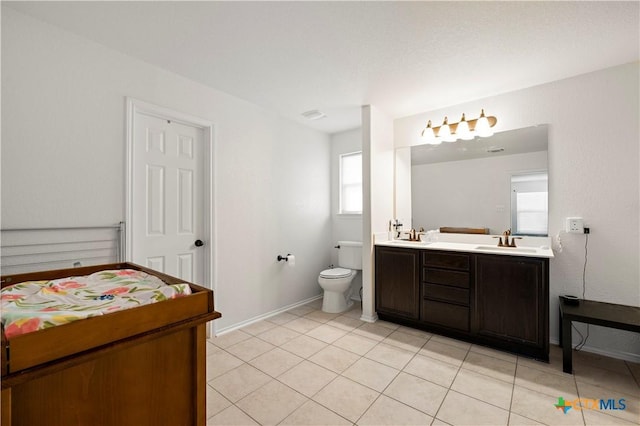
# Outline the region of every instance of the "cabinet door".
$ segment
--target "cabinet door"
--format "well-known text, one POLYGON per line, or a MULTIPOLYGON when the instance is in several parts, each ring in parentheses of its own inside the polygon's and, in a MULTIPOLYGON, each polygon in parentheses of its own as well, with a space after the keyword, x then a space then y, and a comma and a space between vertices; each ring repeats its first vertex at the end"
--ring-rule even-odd
POLYGON ((476 255, 476 272, 475 313, 477 332, 480 335, 527 345, 543 346, 547 334, 548 322, 546 318, 548 314, 547 302, 548 294, 546 278, 548 262, 544 259, 491 255, 476 255))
POLYGON ((384 247, 378 245, 375 252, 375 278, 376 310, 381 313, 405 317, 411 319, 418 319, 420 302, 419 291, 419 250, 384 247))

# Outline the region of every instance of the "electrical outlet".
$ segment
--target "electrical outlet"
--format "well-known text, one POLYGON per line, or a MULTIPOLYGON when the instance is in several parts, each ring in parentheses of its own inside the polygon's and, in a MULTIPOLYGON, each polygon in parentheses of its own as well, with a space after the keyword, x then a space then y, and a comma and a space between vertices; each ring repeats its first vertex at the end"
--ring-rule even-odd
POLYGON ((566 219, 566 232, 571 233, 584 233, 584 225, 583 218, 579 217, 570 217, 566 219))

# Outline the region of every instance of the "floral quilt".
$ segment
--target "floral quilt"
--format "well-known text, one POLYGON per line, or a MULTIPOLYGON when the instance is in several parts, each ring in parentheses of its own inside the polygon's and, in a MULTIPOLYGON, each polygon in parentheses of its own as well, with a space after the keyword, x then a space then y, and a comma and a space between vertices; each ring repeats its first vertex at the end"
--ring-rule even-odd
POLYGON ((191 290, 188 284, 180 284, 168 285, 157 277, 138 270, 125 269, 101 271, 87 276, 73 277, 48 281, 30 281, 7 286, 1 290, 1 318, 7 340, 18 335, 67 323, 88 317, 105 314, 191 294, 191 290))

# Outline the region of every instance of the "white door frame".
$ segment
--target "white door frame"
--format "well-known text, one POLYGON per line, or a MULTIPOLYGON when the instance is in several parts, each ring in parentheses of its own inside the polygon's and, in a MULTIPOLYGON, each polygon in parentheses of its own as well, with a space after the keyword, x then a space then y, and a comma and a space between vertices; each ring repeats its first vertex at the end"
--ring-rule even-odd
MULTIPOLYGON (((125 214, 127 227, 131 227, 133 215, 132 207, 133 187, 133 151, 135 119, 137 113, 142 113, 189 126, 199 128, 203 130, 204 180, 203 190, 204 220, 204 238, 207 243, 203 246, 204 252, 203 261, 205 286, 214 291, 216 290, 214 247, 214 235, 215 225, 212 203, 214 199, 214 165, 213 161, 214 145, 214 125, 209 121, 146 102, 130 97, 126 97, 126 165, 125 214)), ((124 260, 131 261, 133 242, 132 233, 129 228, 125 233, 125 251, 124 260)), ((215 329, 214 322, 210 321, 210 326, 207 330, 208 335, 213 336, 215 329)))

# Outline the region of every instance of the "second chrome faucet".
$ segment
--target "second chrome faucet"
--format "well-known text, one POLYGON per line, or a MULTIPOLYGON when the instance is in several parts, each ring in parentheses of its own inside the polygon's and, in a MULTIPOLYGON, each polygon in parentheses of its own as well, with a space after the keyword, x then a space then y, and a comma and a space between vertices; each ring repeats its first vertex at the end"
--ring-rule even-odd
POLYGON ((503 241, 502 237, 497 236, 492 238, 499 238, 498 247, 508 247, 515 248, 517 247, 515 241, 517 239, 522 239, 522 237, 512 237, 511 236, 511 229, 508 229, 503 232, 504 242, 503 241), (509 241, 510 236, 512 241, 509 241))

